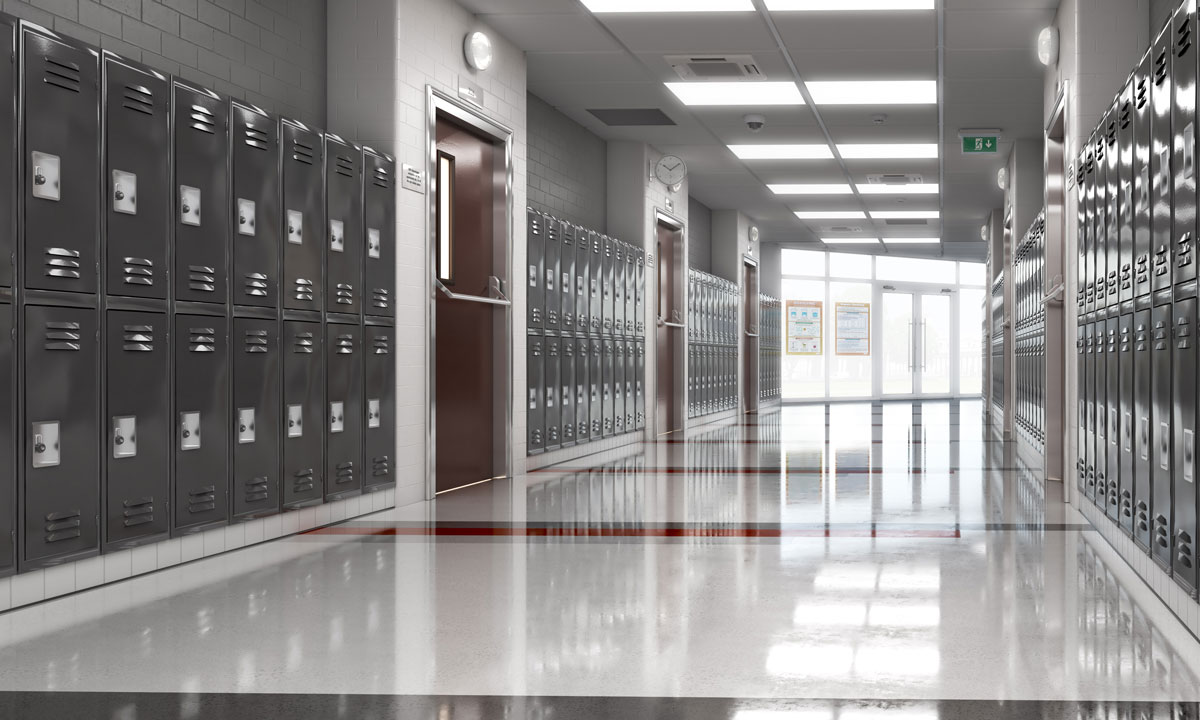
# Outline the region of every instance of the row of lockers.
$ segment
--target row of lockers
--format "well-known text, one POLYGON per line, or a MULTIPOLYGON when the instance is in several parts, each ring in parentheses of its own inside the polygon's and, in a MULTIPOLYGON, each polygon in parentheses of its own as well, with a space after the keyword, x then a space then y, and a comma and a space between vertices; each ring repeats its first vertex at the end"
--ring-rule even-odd
POLYGON ((645 371, 645 344, 642 340, 596 337, 563 337, 530 333, 527 344, 527 392, 528 454, 542 453, 644 429, 646 420, 644 383, 645 371))
POLYGON ((991 389, 991 399, 993 407, 1002 411, 1005 407, 1005 335, 1006 329, 1004 293, 1005 274, 1001 270, 992 284, 990 300, 990 323, 987 335, 991 377, 987 381, 991 389))
POLYGON ((1046 360, 1046 319, 1044 299, 1045 233, 1045 216, 1043 210, 1035 219, 1015 250, 1013 263, 1015 327, 1013 380, 1015 393, 1014 426, 1034 445, 1045 444, 1046 360))
POLYGON ((760 318, 758 327, 760 360, 759 369, 760 378, 759 389, 761 399, 768 400, 781 397, 782 367, 782 301, 769 295, 760 295, 760 318))
POLYGON ((528 284, 527 329, 531 332, 642 338, 645 333, 646 256, 641 248, 528 208, 527 213, 527 280, 528 284))
MULTIPOLYGON (((25 341, 0 349, 0 395, 11 412, 0 418, 0 455, 10 468, 16 454, 24 466, 19 496, 10 473, 0 474, 0 571, 11 571, 18 556, 20 570, 50 565, 321 502, 394 485, 394 327, 296 321, 71 307, 28 305, 24 309, 25 341), (21 405, 23 418, 15 434, 11 409, 21 405), (17 364, 24 364, 24 384, 16 384, 17 364), (23 432, 23 450, 15 450, 23 432)), ((13 305, 0 305, 0 335, 9 336, 17 319, 13 305)))
POLYGON ((689 417, 694 418, 737 408, 738 397, 738 347, 734 345, 714 345, 703 343, 689 343, 688 374, 689 379, 688 400, 689 417))
POLYGON ((739 299, 738 284, 695 269, 689 269, 688 286, 689 317, 688 334, 690 342, 717 345, 738 345, 738 317, 739 299))
POLYGON ((0 144, 0 220, 0 287, 20 286, 25 292, 76 293, 344 314, 394 316, 394 162, 388 156, 289 119, 285 119, 39 27, 4 16, 0 18, 0 56, 17 60, 0 68, 0 135, 11 140, 0 144))
POLYGON ((1197 514, 1195 432, 1197 423, 1196 338, 1198 333, 1195 259, 1197 194, 1195 167, 1197 69, 1195 4, 1187 1, 1176 10, 1122 88, 1077 158, 1078 278, 1078 487, 1194 597, 1197 586, 1197 514))

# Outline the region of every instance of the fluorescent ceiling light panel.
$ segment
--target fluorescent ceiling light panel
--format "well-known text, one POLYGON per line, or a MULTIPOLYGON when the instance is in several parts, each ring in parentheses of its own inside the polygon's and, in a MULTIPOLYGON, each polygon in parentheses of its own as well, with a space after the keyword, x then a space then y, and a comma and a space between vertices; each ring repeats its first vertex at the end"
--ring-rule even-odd
POLYGON ((844 195, 853 193, 849 184, 768 184, 768 188, 775 194, 780 195, 844 195))
POLYGON ((669 82, 664 84, 687 106, 758 106, 803 105, 805 100, 794 82, 740 81, 711 81, 707 82, 669 82))
POLYGON ((885 219, 936 219, 940 217, 940 212, 934 209, 929 211, 870 211, 871 218, 876 220, 885 219))
POLYGON ((676 13, 731 12, 752 12, 755 8, 750 0, 582 0, 584 5, 594 13, 676 13))
POLYGON ((813 159, 833 159, 833 153, 826 144, 802 144, 780 145, 756 144, 754 145, 728 145, 729 149, 739 158, 745 160, 790 160, 813 159))
POLYGON ((806 83, 815 105, 872 105, 895 104, 937 104, 937 82, 932 80, 926 81, 810 81, 806 83))
POLYGON ((913 245, 920 244, 937 244, 942 241, 938 238, 883 238, 883 243, 890 245, 894 245, 909 244, 913 245))
POLYGON ((905 144, 838 144, 838 149, 843 158, 848 159, 936 159, 938 155, 938 147, 936 143, 923 144, 917 143, 907 143, 905 144))
POLYGON ((869 244, 878 244, 878 238, 821 238, 822 242, 826 244, 841 244, 845 245, 856 244, 860 245, 869 244))
POLYGON ((795 11, 868 11, 917 10, 935 10, 935 0, 766 0, 767 10, 780 12, 795 11))
POLYGON ((865 213, 858 211, 794 211, 796 217, 802 220, 843 219, 866 219, 865 213))
POLYGON ((896 195, 937 194, 940 189, 939 184, 935 183, 923 184, 856 184, 859 193, 865 195, 896 195))

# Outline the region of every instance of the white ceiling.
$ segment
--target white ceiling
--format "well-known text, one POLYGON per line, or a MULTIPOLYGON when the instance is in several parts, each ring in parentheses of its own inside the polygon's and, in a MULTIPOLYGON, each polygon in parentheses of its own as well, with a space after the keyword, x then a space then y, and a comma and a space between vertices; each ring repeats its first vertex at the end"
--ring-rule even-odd
MULTIPOLYGON (((794 80, 786 59, 790 57, 804 80, 849 79, 938 79, 938 14, 944 16, 944 126, 940 131, 937 106, 820 106, 819 112, 835 142, 943 142, 943 229, 947 256, 983 258, 979 229, 990 210, 1003 204, 995 178, 1015 139, 1042 137, 1043 73, 1034 56, 1035 34, 1052 20, 1058 0, 940 0, 940 11, 841 13, 606 14, 593 16, 578 0, 458 0, 528 53, 529 90, 605 140, 643 140, 688 162, 690 195, 713 209, 737 209, 755 219, 766 242, 806 242, 822 235, 830 225, 858 225, 866 235, 927 236, 938 234, 938 221, 925 226, 890 226, 863 221, 799 221, 792 210, 867 209, 937 210, 939 196, 777 197, 764 186, 767 182, 844 183, 847 179, 838 161, 740 161, 724 146, 735 143, 825 143, 811 108, 684 107, 662 84, 678 79, 664 55, 750 54, 770 80, 794 80), (660 108, 678 124, 665 127, 608 127, 586 111, 590 108, 660 108), (996 156, 965 156, 960 152, 959 128, 1003 128, 1002 146, 996 156), (751 134, 741 119, 749 111, 766 115, 767 127, 751 134), (768 19, 774 23, 785 45, 781 50, 770 31, 768 19), (884 125, 872 121, 879 112, 888 115, 884 125)), ((921 173, 927 182, 940 182, 938 160, 849 161, 845 165, 854 181, 865 182, 867 173, 921 173)))

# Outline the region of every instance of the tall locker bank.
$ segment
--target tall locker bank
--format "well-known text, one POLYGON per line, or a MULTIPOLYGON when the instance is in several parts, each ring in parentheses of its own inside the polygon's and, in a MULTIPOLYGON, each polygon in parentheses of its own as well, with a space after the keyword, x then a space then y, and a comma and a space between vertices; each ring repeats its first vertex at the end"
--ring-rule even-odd
POLYGON ((393 449, 395 434, 395 332, 391 326, 368 323, 364 328, 363 344, 364 352, 364 382, 366 406, 366 424, 363 432, 364 446, 363 490, 375 490, 395 484, 393 449))
MULTIPOLYGON (((324 304, 324 284, 322 275, 323 233, 325 225, 324 182, 324 146, 322 133, 295 121, 284 119, 280 121, 282 201, 283 209, 283 261, 282 305, 284 309, 320 313, 324 304)), ((319 321, 319 314, 312 317, 319 321)))
POLYGON ((326 195, 328 224, 326 250, 326 306, 329 313, 356 315, 361 312, 360 298, 361 278, 363 270, 362 246, 363 242, 362 211, 363 190, 362 185, 362 150, 335 135, 326 135, 326 195))
POLYGON ((233 362, 233 480, 231 490, 232 518, 239 519, 270 514, 278 510, 280 505, 279 488, 280 362, 279 322, 275 319, 239 318, 233 319, 233 335, 231 339, 233 362))
POLYGON ((365 402, 365 421, 362 433, 362 486, 365 493, 395 486, 395 352, 396 334, 394 325, 395 267, 395 212, 393 198, 395 190, 395 163, 392 157, 369 148, 362 148, 363 183, 363 209, 362 222, 366 238, 362 278, 364 324, 362 342, 363 398, 365 402))
POLYGON ((174 488, 172 534, 182 535, 225 524, 229 516, 230 441, 231 417, 229 389, 231 383, 228 322, 223 312, 218 315, 176 314, 174 320, 174 406, 175 420, 174 461, 174 488))
POLYGON ((327 370, 326 415, 326 483, 325 496, 328 500, 360 493, 363 484, 362 461, 363 391, 362 326, 330 323, 326 326, 327 370))
POLYGON ((395 163, 392 157, 369 148, 363 148, 364 183, 363 200, 363 223, 366 234, 366 253, 364 257, 364 311, 365 315, 389 318, 395 318, 395 219, 394 197, 395 163))
POLYGON ((283 508, 296 508, 318 503, 323 499, 325 482, 324 445, 321 441, 325 377, 324 373, 325 339, 320 322, 284 321, 283 326, 282 353, 283 374, 282 399, 284 414, 282 422, 282 469, 280 475, 283 508))
POLYGON ((217 303, 223 306, 229 299, 228 266, 230 215, 229 199, 230 195, 228 158, 229 148, 229 102, 211 91, 194 87, 176 79, 173 83, 173 163, 175 203, 174 238, 174 297, 179 302, 217 303))
POLYGON ((277 122, 271 115, 255 107, 234 100, 230 103, 233 214, 232 251, 232 301, 234 306, 278 308, 279 282, 279 244, 281 233, 278 150, 279 143, 277 122))
MULTIPOLYGON (((16 439, 14 434, 16 406, 15 361, 13 354, 16 346, 13 298, 15 245, 17 233, 16 189, 17 173, 17 107, 15 102, 6 101, 0 111, 0 182, 0 578, 16 570, 17 496, 17 464, 15 459, 16 439)), ((0 56, 15 57, 17 50, 17 21, 0 13, 0 56)), ((0 63, 0 98, 16 98, 18 86, 17 62, 6 64, 0 63)))

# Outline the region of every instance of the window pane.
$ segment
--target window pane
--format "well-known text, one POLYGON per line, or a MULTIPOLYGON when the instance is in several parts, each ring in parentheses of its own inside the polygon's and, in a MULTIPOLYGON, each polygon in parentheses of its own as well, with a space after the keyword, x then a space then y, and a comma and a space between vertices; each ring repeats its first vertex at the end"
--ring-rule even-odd
MULTIPOLYGON (((783 373, 782 391, 784 399, 809 399, 825 397, 825 358, 823 353, 819 355, 794 355, 787 352, 787 330, 786 325, 783 330, 785 342, 785 351, 782 363, 783 373)), ((826 281, 822 280, 797 280, 783 279, 782 289, 786 308, 786 300, 819 301, 824 309, 826 281)), ((823 345, 827 346, 830 341, 828 322, 822 317, 823 345)))
POLYGON ((829 277, 871 279, 872 267, 871 262, 873 256, 863 255, 831 253, 829 257, 829 277))
POLYGON ((877 256, 876 261, 876 276, 878 280, 909 281, 955 284, 957 280, 957 268, 955 262, 913 258, 905 258, 885 256, 877 256))
POLYGON ((986 265, 981 263, 959 262, 960 278, 960 284, 965 285, 982 286, 986 284, 986 265))
POLYGON ((882 296, 882 326, 881 333, 882 391, 884 395, 911 394, 913 390, 913 294, 886 292, 882 296))
POLYGON ((781 257, 782 275, 787 276, 791 275, 825 277, 825 253, 818 251, 809 251, 790 249, 781 249, 781 257))
POLYGON ((982 391, 982 349, 983 335, 982 324, 984 319, 982 306, 986 292, 981 289, 963 289, 958 293, 960 304, 959 312, 960 324, 959 336, 960 370, 960 393, 964 395, 979 395, 982 391))
MULTIPOLYGON (((872 355, 860 356, 840 356, 836 354, 836 338, 832 336, 826 344, 826 353, 829 363, 830 397, 869 397, 872 391, 872 355)), ((830 303, 835 312, 837 302, 870 303, 872 298, 872 287, 870 283, 854 283, 830 282, 830 303)), ((836 334, 836 314, 827 325, 827 333, 836 334)))

